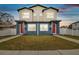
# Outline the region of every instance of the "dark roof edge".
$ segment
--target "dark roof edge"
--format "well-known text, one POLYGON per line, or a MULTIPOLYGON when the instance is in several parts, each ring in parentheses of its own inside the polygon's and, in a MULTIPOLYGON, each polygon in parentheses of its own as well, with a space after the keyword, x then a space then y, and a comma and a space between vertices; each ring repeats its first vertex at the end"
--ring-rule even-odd
POLYGON ((79 23, 79 21, 78 21, 71 23, 69 26, 73 25, 71 24, 79 23))
POLYGON ((32 9, 25 7, 19 9, 16 11, 19 11, 23 9, 25 9, 32 10, 33 13, 33 10, 32 9))
POLYGON ((58 13, 59 9, 51 7, 48 8, 44 9, 42 12, 46 11, 44 10, 52 9, 56 10, 58 13))
POLYGON ((37 5, 34 5, 28 8, 34 8, 32 7, 40 6, 45 8, 49 8, 47 7, 39 4, 35 4, 37 5))
POLYGON ((59 9, 52 7, 47 7, 39 4, 35 4, 37 5, 34 5, 28 8, 26 7, 21 8, 16 11, 19 11, 23 9, 25 9, 32 10, 32 12, 35 12, 31 9, 29 9, 37 6, 40 6, 46 8, 41 12, 43 12, 48 9, 53 9, 57 11, 58 13, 59 9))

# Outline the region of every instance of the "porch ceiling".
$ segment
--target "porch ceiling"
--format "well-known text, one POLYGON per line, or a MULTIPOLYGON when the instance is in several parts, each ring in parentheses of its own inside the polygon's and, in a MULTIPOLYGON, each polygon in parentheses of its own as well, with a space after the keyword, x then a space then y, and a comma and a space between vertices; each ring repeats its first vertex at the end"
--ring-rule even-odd
POLYGON ((16 22, 31 22, 29 23, 38 22, 60 22, 62 20, 58 20, 46 21, 30 21, 20 20, 16 20, 16 22))

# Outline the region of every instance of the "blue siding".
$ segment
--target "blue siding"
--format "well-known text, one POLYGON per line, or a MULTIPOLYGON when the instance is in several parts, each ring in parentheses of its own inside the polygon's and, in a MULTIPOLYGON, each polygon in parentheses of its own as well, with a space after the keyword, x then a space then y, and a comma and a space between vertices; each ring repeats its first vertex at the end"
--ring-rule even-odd
POLYGON ((57 28, 56 27, 57 33, 58 35, 59 33, 59 22, 55 23, 58 25, 56 26, 57 28))
POLYGON ((39 25, 40 27, 40 23, 38 23, 40 22, 36 23, 36 27, 37 35, 39 35, 40 29, 39 25))
POLYGON ((16 34, 19 34, 19 24, 20 23, 16 22, 16 34))
POLYGON ((50 27, 50 32, 51 30, 50 34, 53 34, 53 30, 52 32, 53 26, 53 22, 51 22, 50 27))

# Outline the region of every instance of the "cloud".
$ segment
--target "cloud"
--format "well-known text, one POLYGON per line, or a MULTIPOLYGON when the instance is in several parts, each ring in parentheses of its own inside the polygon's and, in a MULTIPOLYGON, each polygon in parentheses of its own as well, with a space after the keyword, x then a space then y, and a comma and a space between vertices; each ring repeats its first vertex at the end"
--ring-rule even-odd
POLYGON ((67 4, 68 6, 73 7, 79 7, 79 4, 67 4))
POLYGON ((68 26, 72 23, 76 21, 67 21, 65 20, 60 22, 60 26, 68 26))
POLYGON ((59 9, 61 13, 65 11, 68 11, 73 10, 74 7, 74 9, 79 8, 79 4, 64 4, 64 7, 63 8, 59 8, 59 9))
POLYGON ((79 21, 79 17, 75 16, 71 18, 69 17, 70 18, 66 17, 58 16, 57 19, 60 20, 61 20, 60 25, 61 26, 68 26, 72 23, 78 21, 79 21), (78 20, 75 20, 76 19, 78 20))
POLYGON ((69 11, 71 9, 69 8, 59 8, 59 12, 69 11))

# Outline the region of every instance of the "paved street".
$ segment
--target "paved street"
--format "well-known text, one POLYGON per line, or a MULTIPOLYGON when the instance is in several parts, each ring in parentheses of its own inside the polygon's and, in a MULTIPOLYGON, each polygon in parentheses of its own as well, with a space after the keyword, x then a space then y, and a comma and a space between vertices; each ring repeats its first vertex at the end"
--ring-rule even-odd
POLYGON ((44 51, 27 51, 17 50, 13 51, 9 50, 11 51, 7 50, 0 50, 0 55, 79 55, 79 49, 74 49, 76 50, 54 50, 50 51, 52 50, 44 51))

